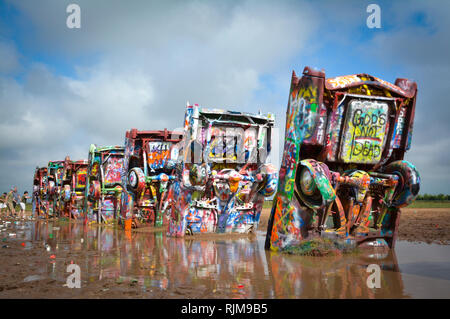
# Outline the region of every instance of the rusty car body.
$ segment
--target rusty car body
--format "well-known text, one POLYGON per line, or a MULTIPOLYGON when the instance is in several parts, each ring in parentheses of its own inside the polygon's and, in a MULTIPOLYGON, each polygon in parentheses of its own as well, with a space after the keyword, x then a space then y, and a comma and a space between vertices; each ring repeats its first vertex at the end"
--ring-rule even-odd
POLYGON ((59 161, 49 161, 47 168, 47 178, 46 191, 48 204, 47 217, 56 217, 60 215, 60 202, 59 197, 61 192, 63 176, 64 172, 64 160, 59 161))
POLYGON ((122 217, 126 220, 132 220, 133 228, 143 224, 147 224, 160 227, 167 223, 167 218, 164 218, 164 212, 166 207, 168 191, 169 187, 175 178, 174 172, 175 164, 178 154, 176 146, 181 140, 183 134, 167 130, 143 131, 132 129, 126 132, 125 143, 124 165, 122 179, 122 183, 125 189, 122 195, 122 217))
POLYGON ((286 134, 282 161, 279 173, 279 186, 272 207, 266 239, 266 249, 285 250, 299 245, 302 241, 318 236, 340 239, 359 247, 370 246, 394 247, 397 234, 401 208, 411 203, 418 194, 420 186, 420 177, 416 168, 404 159, 405 152, 410 149, 417 92, 417 83, 400 78, 392 84, 370 75, 360 74, 325 79, 325 72, 306 67, 301 78, 293 72, 286 117, 286 134))
POLYGON ((184 135, 179 154, 179 163, 177 167, 177 178, 172 187, 170 193, 173 200, 170 208, 171 214, 168 233, 170 236, 181 237, 186 234, 203 233, 249 233, 257 229, 264 198, 272 195, 275 191, 278 177, 274 165, 266 163, 271 149, 271 136, 274 119, 272 114, 265 115, 203 108, 188 103, 185 114, 184 135))
POLYGON ((85 209, 87 221, 90 223, 94 222, 101 223, 113 223, 118 217, 120 213, 122 190, 122 177, 124 150, 124 146, 113 146, 101 147, 91 144, 89 151, 87 178, 87 186, 85 190, 85 209))
POLYGON ((73 161, 67 156, 63 165, 63 170, 61 184, 61 190, 59 194, 59 200, 60 216, 66 217, 70 219, 80 219, 84 217, 84 201, 86 185, 87 171, 88 164, 87 160, 81 160, 73 161))
POLYGON ((46 194, 47 186, 47 167, 36 167, 33 180, 32 208, 32 212, 33 216, 38 217, 45 217, 47 213, 48 207, 47 192, 46 194))

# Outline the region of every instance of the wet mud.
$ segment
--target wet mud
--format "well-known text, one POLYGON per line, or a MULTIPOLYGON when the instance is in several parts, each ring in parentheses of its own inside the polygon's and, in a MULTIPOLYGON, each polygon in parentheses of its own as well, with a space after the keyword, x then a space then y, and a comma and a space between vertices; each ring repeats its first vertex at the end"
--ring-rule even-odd
MULTIPOLYGON (((347 256, 320 257, 305 257, 264 251, 265 230, 249 236, 224 235, 220 236, 206 235, 183 239, 166 237, 165 232, 160 230, 139 230, 127 232, 112 226, 86 226, 82 222, 21 220, 1 218, 0 223, 0 298, 417 298, 450 298, 450 245, 416 243, 400 240, 395 250, 368 250, 347 256), (371 264, 379 265, 381 270, 380 288, 368 288, 367 283, 368 274, 367 267, 371 264), (81 288, 69 288, 67 266, 73 263, 80 267, 81 288)), ((450 229, 447 223, 442 222, 450 212, 416 209, 422 211, 411 217, 411 225, 415 224, 414 234, 420 222, 424 224, 421 237, 408 235, 409 212, 402 214, 403 232, 400 238, 417 241, 421 238, 434 242, 444 242, 434 237, 442 233, 435 230, 429 232, 431 215, 440 218, 440 227, 446 227, 447 235, 450 229)))
MULTIPOLYGON (((450 208, 402 208, 398 235, 399 240, 404 240, 414 242, 420 242, 450 245, 450 208)), ((268 220, 270 216, 270 208, 264 208, 261 214, 260 224, 258 229, 262 231, 267 229, 268 220)))

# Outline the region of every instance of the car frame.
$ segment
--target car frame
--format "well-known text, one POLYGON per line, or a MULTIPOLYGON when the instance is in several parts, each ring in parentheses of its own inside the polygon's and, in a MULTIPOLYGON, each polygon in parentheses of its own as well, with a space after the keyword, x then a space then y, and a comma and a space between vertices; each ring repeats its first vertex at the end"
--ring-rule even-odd
POLYGON ((70 219, 82 219, 84 216, 84 201, 86 185, 88 162, 87 160, 82 160, 72 161, 68 156, 64 162, 63 171, 63 175, 61 183, 61 189, 59 198, 60 216, 68 217, 70 219))
POLYGON ((125 141, 125 145, 124 166, 122 180, 125 190, 122 194, 122 216, 124 220, 131 220, 132 226, 137 227, 144 224, 160 227, 168 223, 168 218, 164 217, 165 205, 169 187, 175 179, 174 171, 176 159, 178 155, 177 146, 182 138, 182 133, 170 131, 166 129, 162 130, 156 130, 140 131, 134 128, 126 132, 125 141))
POLYGON ((349 244, 361 247, 374 246, 395 247, 401 208, 411 203, 419 193, 420 177, 416 168, 404 159, 405 152, 410 149, 418 84, 407 79, 397 78, 395 85, 367 74, 359 74, 325 79, 325 72, 305 67, 302 77, 297 77, 293 71, 286 118, 286 130, 283 157, 280 169, 278 190, 274 198, 267 231, 265 247, 272 250, 287 250, 297 247, 304 241, 318 236, 344 240, 349 244))
POLYGON ((275 117, 270 113, 266 115, 203 108, 188 103, 185 114, 184 135, 179 154, 177 169, 177 178, 171 190, 171 218, 167 235, 178 237, 199 233, 249 233, 257 230, 264 199, 275 192, 278 178, 276 168, 271 164, 266 162, 271 150, 271 135, 275 117))
POLYGON ((87 177, 87 185, 85 193, 85 198, 84 209, 88 223, 114 223, 120 215, 121 199, 123 188, 122 183, 124 148, 123 146, 114 146, 98 147, 94 144, 90 144, 87 177))
POLYGON ((33 185, 32 208, 32 212, 33 216, 38 217, 47 216, 48 204, 46 189, 47 183, 47 167, 36 167, 33 180, 33 185))
POLYGON ((47 168, 47 180, 46 191, 48 203, 47 217, 51 217, 49 216, 55 217, 60 215, 60 203, 59 198, 61 190, 62 182, 64 171, 64 165, 65 159, 60 161, 49 161, 47 168))

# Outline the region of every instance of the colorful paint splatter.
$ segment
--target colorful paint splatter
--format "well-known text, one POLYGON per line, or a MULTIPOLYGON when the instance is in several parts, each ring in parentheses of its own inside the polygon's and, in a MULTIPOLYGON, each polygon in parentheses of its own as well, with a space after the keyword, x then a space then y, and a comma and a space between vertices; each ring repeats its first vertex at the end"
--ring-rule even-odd
POLYGON ((337 238, 356 244, 382 241, 386 246, 394 247, 400 213, 399 208, 411 203, 419 192, 420 182, 419 174, 412 164, 402 159, 409 146, 413 122, 417 87, 415 83, 404 79, 398 79, 395 85, 366 74, 362 74, 325 79, 325 73, 306 67, 301 78, 293 72, 287 114, 285 144, 279 175, 278 189, 274 199, 266 239, 266 249, 285 250, 299 245, 302 241, 318 236, 337 238))
POLYGON ((181 237, 186 234, 201 233, 216 233, 233 232, 246 233, 256 230, 265 196, 270 196, 274 193, 277 183, 277 173, 272 164, 265 164, 266 158, 270 152, 271 144, 270 136, 274 121, 272 114, 265 116, 245 113, 206 109, 195 106, 188 105, 185 116, 185 128, 181 155, 179 161, 181 165, 177 167, 177 177, 171 189, 174 199, 170 214, 171 218, 168 231, 169 236, 181 237), (222 116, 227 117, 226 121, 217 120, 222 116))

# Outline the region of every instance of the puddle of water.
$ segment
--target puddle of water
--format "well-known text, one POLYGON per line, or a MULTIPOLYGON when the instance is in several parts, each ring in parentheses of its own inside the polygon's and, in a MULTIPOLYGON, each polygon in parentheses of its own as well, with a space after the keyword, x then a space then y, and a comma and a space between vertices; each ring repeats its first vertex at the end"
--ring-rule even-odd
MULTIPOLYGON (((24 279, 29 281, 42 279, 46 276, 64 284, 67 278, 66 265, 72 262, 80 266, 83 285, 88 286, 106 278, 114 279, 118 287, 125 282, 147 297, 152 297, 151 291, 161 291, 181 298, 190 297, 193 291, 205 291, 203 297, 212 298, 216 292, 227 298, 450 298, 450 246, 398 242, 395 250, 386 254, 373 250, 356 255, 335 257, 302 257, 264 251, 264 233, 258 233, 254 238, 199 240, 168 238, 162 232, 144 233, 129 233, 109 227, 99 227, 65 223, 36 221, 19 224, 21 233, 17 235, 17 240, 26 241, 28 249, 42 249, 43 256, 54 254, 55 258, 40 266, 37 272, 43 274, 29 276, 24 279), (378 264, 381 269, 381 288, 367 288, 367 279, 370 274, 366 271, 369 264, 378 264), (71 255, 65 258, 59 257, 62 253, 71 255)), ((113 286, 102 290, 115 290, 113 286)), ((12 227, 11 232, 18 231, 12 227)))

